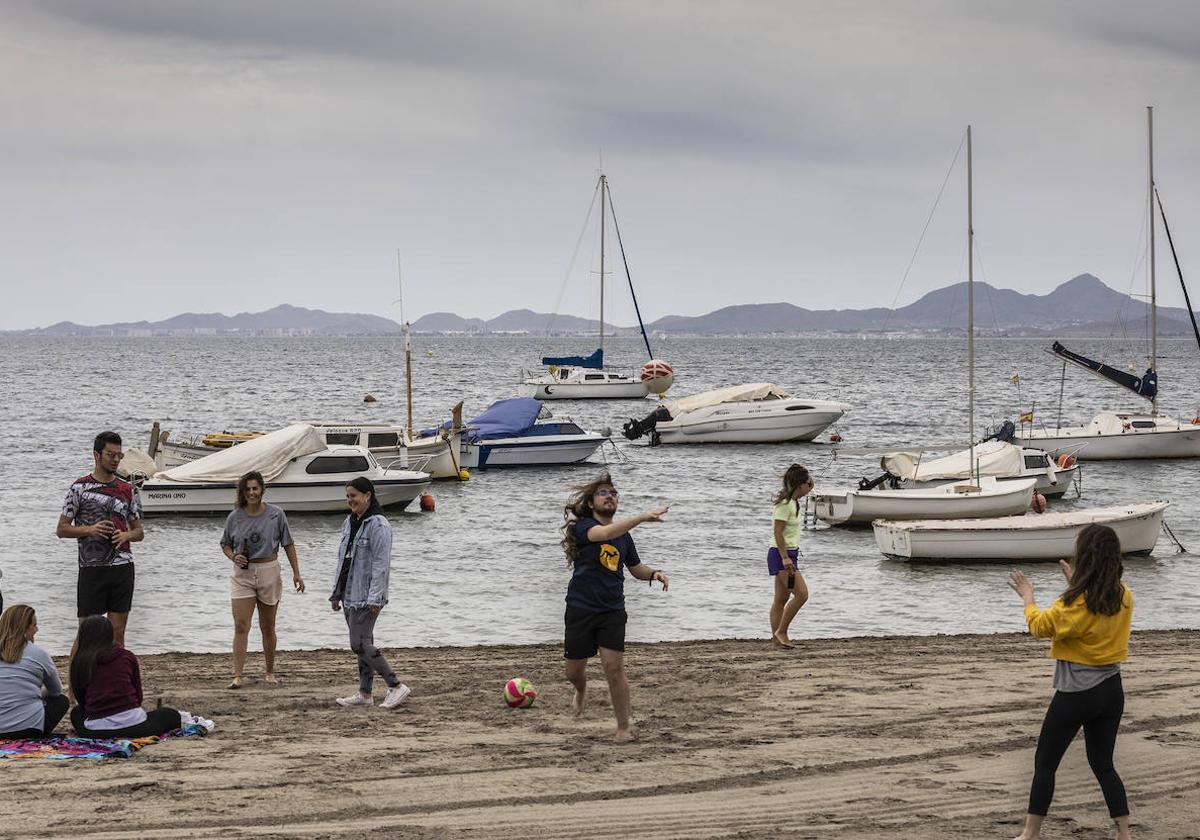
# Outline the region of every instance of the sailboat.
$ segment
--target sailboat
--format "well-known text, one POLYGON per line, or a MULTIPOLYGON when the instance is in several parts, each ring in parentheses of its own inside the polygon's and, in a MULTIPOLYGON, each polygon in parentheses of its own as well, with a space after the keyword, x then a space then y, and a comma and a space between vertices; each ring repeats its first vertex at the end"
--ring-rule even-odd
POLYGON ((598 349, 588 356, 543 357, 541 361, 548 371, 541 375, 525 374, 521 395, 541 400, 568 399, 641 399, 652 393, 661 395, 670 387, 674 374, 670 365, 654 358, 641 316, 626 262, 626 274, 648 360, 637 377, 608 370, 604 368, 606 252, 607 217, 611 214, 620 245, 620 234, 612 208, 607 176, 601 173, 597 185, 600 203, 600 296, 598 349))
POLYGON ((1140 376, 1110 366, 1069 350, 1057 341, 1049 351, 1064 361, 1064 370, 1068 363, 1078 366, 1149 401, 1150 412, 1101 411, 1087 425, 1051 428, 1022 427, 1014 440, 1022 445, 1045 450, 1053 454, 1068 450, 1081 460, 1109 460, 1200 457, 1200 424, 1160 415, 1158 411, 1157 316, 1155 261, 1155 189, 1153 142, 1153 108, 1148 106, 1148 190, 1149 196, 1148 231, 1151 353, 1146 371, 1140 376))
POLYGON ((930 487, 878 488, 880 481, 866 482, 857 489, 838 493, 814 494, 811 498, 815 517, 830 524, 867 524, 876 519, 920 520, 925 519, 956 519, 970 517, 1005 517, 1022 513, 1030 507, 1036 483, 1036 478, 1022 478, 1000 482, 993 476, 980 476, 974 434, 974 363, 973 250, 974 240, 972 198, 973 194, 971 129, 968 125, 966 137, 967 154, 968 312, 968 422, 967 479, 930 487))

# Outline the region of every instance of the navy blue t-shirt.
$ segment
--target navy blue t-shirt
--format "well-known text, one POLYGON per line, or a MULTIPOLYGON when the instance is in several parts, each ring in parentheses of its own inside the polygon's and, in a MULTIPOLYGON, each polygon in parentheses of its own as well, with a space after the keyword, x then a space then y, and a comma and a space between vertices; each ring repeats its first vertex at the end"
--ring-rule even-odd
POLYGON ((568 606, 595 612, 624 610, 623 580, 623 568, 639 565, 640 561, 633 539, 628 533, 614 539, 598 543, 589 541, 587 533, 591 528, 600 524, 596 519, 588 517, 578 520, 573 527, 578 553, 565 597, 568 606))

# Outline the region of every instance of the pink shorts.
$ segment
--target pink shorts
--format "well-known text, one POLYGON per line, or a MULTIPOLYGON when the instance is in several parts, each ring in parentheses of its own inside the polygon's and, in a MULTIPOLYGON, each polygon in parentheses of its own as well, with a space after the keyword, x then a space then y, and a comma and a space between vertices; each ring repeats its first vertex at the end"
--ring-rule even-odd
POLYGON ((252 563, 245 569, 235 567, 230 580, 230 594, 232 599, 254 598, 266 605, 277 605, 281 599, 283 588, 281 563, 275 562, 252 563))

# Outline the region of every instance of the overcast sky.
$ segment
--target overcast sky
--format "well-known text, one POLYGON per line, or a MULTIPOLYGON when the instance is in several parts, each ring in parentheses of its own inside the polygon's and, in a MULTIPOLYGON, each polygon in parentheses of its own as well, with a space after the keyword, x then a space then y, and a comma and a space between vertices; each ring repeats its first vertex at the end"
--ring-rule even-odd
MULTIPOLYGON (((976 279, 1039 294, 1086 270, 1120 291, 1143 291, 1147 105, 1155 105, 1157 176, 1185 269, 1200 278, 1200 5, 1192 2, 661 2, 427 2, 256 0, 0 0, 0 266, 5 292, 0 329, 169 317, 183 311, 258 311, 281 303, 396 316, 396 253, 402 253, 408 318, 439 310, 486 318, 515 307, 552 311, 567 278, 561 312, 595 317, 594 243, 586 236, 572 276, 567 275, 603 160, 644 315, 699 314, 734 303, 786 301, 809 308, 887 306, 964 278, 964 169, 961 155, 908 281, 899 284, 968 123, 975 127, 976 279)), ((1164 247, 1159 277, 1166 304, 1183 304, 1164 247)), ((628 294, 617 290, 611 316, 629 324, 628 294)))

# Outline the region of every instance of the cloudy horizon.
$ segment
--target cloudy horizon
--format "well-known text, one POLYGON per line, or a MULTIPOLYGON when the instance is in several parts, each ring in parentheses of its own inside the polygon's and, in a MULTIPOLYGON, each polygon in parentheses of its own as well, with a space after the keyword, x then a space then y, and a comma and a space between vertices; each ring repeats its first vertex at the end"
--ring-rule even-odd
MULTIPOLYGON (((728 305, 785 301, 812 309, 902 305, 965 277, 963 131, 973 125, 977 280, 1041 295, 1074 276, 1090 272, 1121 293, 1145 291, 1146 105, 1155 105, 1156 175, 1186 274, 1200 248, 1200 109, 1194 95, 1200 65, 1200 7, 1187 3, 855 3, 631 2, 420 5, 377 0, 167 4, 147 0, 8 0, 0 25, 4 169, 1 266, 9 294, 0 329, 163 319, 187 311, 254 312, 284 304, 397 318, 397 251, 402 263, 408 319, 439 310, 482 319, 521 307, 595 318, 595 242, 587 236, 572 262, 602 160, 644 316, 697 315, 728 305), (943 180, 947 186, 910 273, 900 284, 943 180)), ((1158 256, 1160 298, 1166 306, 1184 305, 1164 241, 1158 256)), ((606 320, 630 323, 633 309, 615 274, 606 320)))

